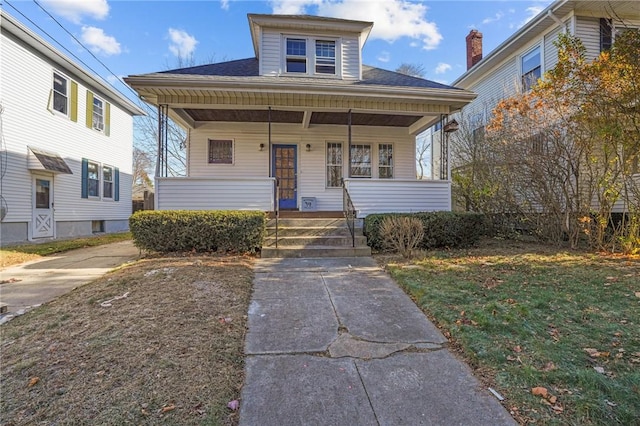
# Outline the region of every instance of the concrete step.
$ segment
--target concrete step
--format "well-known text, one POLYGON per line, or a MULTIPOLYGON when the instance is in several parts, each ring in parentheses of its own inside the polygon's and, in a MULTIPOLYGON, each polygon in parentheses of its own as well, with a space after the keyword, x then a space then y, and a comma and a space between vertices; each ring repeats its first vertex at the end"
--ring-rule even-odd
MULTIPOLYGON (((329 246, 352 247, 353 242, 352 238, 347 231, 347 235, 322 235, 318 236, 308 235, 284 236, 279 233, 278 240, 279 247, 290 246, 329 246)), ((276 236, 266 237, 262 247, 275 247, 276 236)), ((356 246, 366 246, 367 241, 365 237, 356 235, 355 240, 356 246)))
POLYGON ((363 257, 371 255, 371 248, 367 246, 349 247, 343 247, 320 245, 314 245, 310 246, 289 246, 276 248, 274 247, 263 247, 261 253, 261 258, 301 258, 324 257, 363 257))
MULTIPOLYGON (((279 218, 278 223, 279 227, 347 227, 347 221, 343 218, 279 218)), ((275 219, 269 219, 267 223, 267 227, 275 227, 275 219)), ((363 227, 363 219, 356 219, 355 222, 356 227, 363 227)))
MULTIPOLYGON (((351 235, 348 227, 288 227, 278 226, 278 237, 299 236, 339 236, 350 237, 351 235)), ((275 237, 275 227, 267 227, 267 237, 275 237)), ((355 228, 355 236, 362 236, 363 232, 362 228, 355 228)))

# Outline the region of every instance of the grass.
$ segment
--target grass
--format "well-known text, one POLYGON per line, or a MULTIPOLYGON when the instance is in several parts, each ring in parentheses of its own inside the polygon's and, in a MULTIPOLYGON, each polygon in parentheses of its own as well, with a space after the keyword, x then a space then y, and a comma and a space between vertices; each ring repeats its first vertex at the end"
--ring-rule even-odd
POLYGON ((253 274, 251 266, 252 258, 239 256, 194 256, 188 257, 149 258, 114 271, 95 281, 12 320, 0 327, 2 362, 0 366, 0 417, 4 425, 37 424, 236 425, 239 413, 226 408, 228 402, 239 398, 243 379, 243 347, 253 274))
POLYGON ((36 243, 6 246, 0 249, 0 267, 6 267, 37 259, 41 257, 80 248, 89 247, 112 243, 122 241, 130 240, 132 235, 128 232, 123 233, 111 233, 88 237, 71 239, 49 241, 42 243, 36 243))
POLYGON ((520 423, 603 425, 624 425, 639 424, 640 414, 640 258, 589 254, 530 244, 491 240, 474 249, 428 253, 423 257, 408 261, 383 255, 377 258, 452 342, 453 347, 468 361, 487 386, 492 386, 506 397, 505 406, 520 423), (546 396, 534 395, 531 390, 536 387, 545 388, 546 396))

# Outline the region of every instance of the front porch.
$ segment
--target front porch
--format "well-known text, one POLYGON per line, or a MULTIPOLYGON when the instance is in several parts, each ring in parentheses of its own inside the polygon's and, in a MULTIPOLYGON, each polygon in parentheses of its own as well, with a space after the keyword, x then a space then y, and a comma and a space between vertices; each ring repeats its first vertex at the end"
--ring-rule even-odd
MULTIPOLYGON (((236 178, 174 177, 170 178, 156 178, 156 209, 163 210, 256 210, 268 212, 276 212, 276 179, 272 177, 236 178)), ((358 218, 363 218, 372 213, 439 211, 451 209, 450 182, 433 180, 376 179, 344 178, 345 189, 349 193, 358 218)), ((299 212, 316 217, 333 217, 345 207, 341 205, 342 190, 328 192, 324 191, 316 193, 310 192, 298 195, 297 206, 293 211, 300 210, 302 198, 316 198, 320 207, 314 211, 303 211, 299 212), (330 206, 326 210, 321 206, 330 206)), ((292 215, 284 209, 279 215, 292 215)))

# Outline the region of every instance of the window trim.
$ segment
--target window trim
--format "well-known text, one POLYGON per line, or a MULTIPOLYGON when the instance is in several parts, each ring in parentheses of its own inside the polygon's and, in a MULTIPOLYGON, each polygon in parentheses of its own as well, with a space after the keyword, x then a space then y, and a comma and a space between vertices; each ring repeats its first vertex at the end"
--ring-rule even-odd
POLYGON ((70 117, 71 103, 71 92, 71 79, 61 72, 53 68, 52 73, 52 84, 51 88, 52 92, 51 97, 51 108, 52 112, 61 116, 66 117, 70 117), (57 93, 65 97, 65 108, 66 112, 61 112, 55 108, 55 97, 57 93), (63 79, 66 83, 65 87, 66 91, 65 95, 55 90, 55 81, 56 75, 63 79))
POLYGON ((544 55, 543 51, 542 44, 537 44, 537 45, 529 49, 519 56, 520 80, 522 91, 524 93, 530 91, 533 87, 539 78, 542 78, 543 74, 543 59, 544 55), (524 67, 524 61, 526 57, 534 53, 537 49, 538 53, 539 59, 539 65, 530 69, 525 72, 524 67), (539 77, 535 79, 537 80, 525 85, 525 77, 532 75, 535 70, 539 70, 539 77))
POLYGON ((106 110, 105 112, 106 106, 106 101, 105 101, 94 93, 93 96, 91 108, 92 118, 92 129, 97 131, 101 133, 105 132, 106 125, 105 120, 106 110), (101 114, 96 113, 96 102, 99 102, 101 105, 101 114), (98 123, 98 126, 96 126, 96 115, 101 118, 101 123, 98 123))
POLYGON ((394 150, 394 143, 388 142, 379 142, 377 145, 377 155, 378 161, 377 167, 378 179, 395 179, 395 165, 393 160, 395 148, 394 150), (382 165, 380 155, 382 151, 382 146, 386 146, 390 147, 391 151, 390 165, 382 165), (380 171, 383 169, 391 169, 391 176, 382 177, 380 171))
POLYGON ((88 162, 87 187, 87 195, 89 199, 101 199, 101 184, 102 180, 101 171, 101 163, 89 160, 88 162), (97 179, 92 179, 89 173, 89 169, 91 165, 95 165, 96 169, 97 179), (91 195, 91 188, 90 181, 97 181, 97 195, 91 195))
POLYGON ((102 186, 101 184, 102 192, 102 199, 110 200, 114 200, 115 190, 115 167, 106 164, 102 164, 102 169, 101 167, 102 175, 102 186), (105 185, 107 182, 111 182, 111 196, 105 195, 105 185), (107 181, 105 177, 105 169, 111 169, 111 180, 107 181))
POLYGON ((344 152, 345 144, 341 141, 326 141, 325 146, 325 188, 332 189, 341 188, 342 184, 342 180, 344 176, 344 161, 345 157, 344 152), (337 164, 329 163, 328 153, 330 144, 340 144, 341 159, 341 163, 337 164), (334 186, 329 184, 329 167, 340 167, 340 182, 334 186))
POLYGON ((314 41, 314 54, 313 52, 314 60, 314 75, 335 76, 337 73, 337 44, 336 40, 316 38, 314 41), (317 53, 318 43, 333 43, 333 57, 327 56, 319 56, 317 53), (324 67, 329 67, 333 66, 333 72, 331 73, 319 72, 318 69, 319 66, 324 67), (319 64, 319 59, 327 61, 333 60, 333 64, 319 64))
POLYGON ((217 166, 226 166, 235 164, 235 139, 221 139, 207 138, 207 164, 217 166), (225 159, 222 161, 212 161, 212 151, 211 153, 212 142, 228 142, 232 145, 230 146, 231 152, 229 161, 225 161, 225 159))
POLYGON ((307 35, 287 33, 281 33, 281 74, 291 76, 301 76, 334 79, 342 77, 342 38, 338 37, 325 36, 321 35, 307 35), (334 74, 316 72, 316 41, 334 42, 334 51, 335 55, 334 60, 334 74), (287 54, 287 39, 294 39, 305 40, 305 56, 306 72, 287 72, 287 60, 289 57, 294 58, 302 58, 302 56, 290 55, 287 54))
MULTIPOLYGON (((373 153, 373 143, 363 143, 359 144, 350 144, 349 150, 359 147, 369 147, 369 175, 353 175, 354 163, 354 157, 350 150, 349 154, 349 177, 358 179, 362 178, 363 179, 369 179, 373 178, 373 163, 371 157, 373 153)), ((360 164, 367 164, 361 162, 360 164)), ((361 168, 363 166, 357 166, 361 168)))

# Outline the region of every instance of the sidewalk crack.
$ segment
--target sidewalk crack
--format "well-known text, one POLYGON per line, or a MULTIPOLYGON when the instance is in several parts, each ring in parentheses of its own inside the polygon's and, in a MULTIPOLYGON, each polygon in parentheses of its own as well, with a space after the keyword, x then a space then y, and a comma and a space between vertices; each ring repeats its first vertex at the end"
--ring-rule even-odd
POLYGON ((358 367, 357 362, 353 361, 355 367, 363 389, 367 398, 368 401, 374 417, 378 426, 380 426, 380 422, 377 415, 372 403, 371 398, 363 380, 363 379, 358 367))

